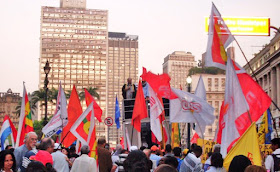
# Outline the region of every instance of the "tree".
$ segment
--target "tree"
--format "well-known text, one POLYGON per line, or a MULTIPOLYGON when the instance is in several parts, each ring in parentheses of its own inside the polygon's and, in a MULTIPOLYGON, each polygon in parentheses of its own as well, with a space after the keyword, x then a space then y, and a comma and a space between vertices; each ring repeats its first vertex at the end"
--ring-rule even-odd
MULTIPOLYGON (((16 114, 19 116, 20 116, 21 108, 21 104, 22 100, 21 99, 18 103, 18 104, 15 109, 16 110, 16 114)), ((31 102, 30 101, 31 110, 31 114, 34 115, 35 115, 35 113, 37 109, 37 108, 36 104, 35 104, 31 102)))
MULTIPOLYGON (((87 87, 87 90, 92 96, 97 98, 99 101, 100 97, 99 94, 97 92, 98 88, 89 87, 88 89, 87 87)), ((83 91, 79 93, 79 96, 80 100, 84 100, 85 98, 85 92, 83 91)))

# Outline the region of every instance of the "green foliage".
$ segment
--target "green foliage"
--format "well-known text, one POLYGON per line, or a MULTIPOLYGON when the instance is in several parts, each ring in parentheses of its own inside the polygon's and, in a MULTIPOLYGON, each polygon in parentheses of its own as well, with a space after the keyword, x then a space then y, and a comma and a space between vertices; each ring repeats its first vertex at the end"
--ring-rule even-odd
POLYGON ((42 130, 42 129, 44 126, 44 120, 39 121, 35 120, 33 124, 34 132, 36 132, 37 136, 38 134, 38 139, 41 139, 42 135, 43 135, 42 130))

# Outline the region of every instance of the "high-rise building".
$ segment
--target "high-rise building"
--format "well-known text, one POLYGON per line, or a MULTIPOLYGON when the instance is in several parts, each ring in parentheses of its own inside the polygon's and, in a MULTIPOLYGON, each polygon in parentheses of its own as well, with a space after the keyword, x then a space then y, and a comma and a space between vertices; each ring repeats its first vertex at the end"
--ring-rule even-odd
MULTIPOLYGON (((8 115, 15 126, 16 127, 18 127, 19 117, 20 114, 17 114, 16 106, 17 107, 18 106, 21 99, 20 94, 18 93, 13 93, 11 89, 7 89, 9 90, 6 92, 0 92, 0 119, 1 123, 4 119, 4 116, 7 115, 8 115)), ((20 112, 20 109, 19 110, 20 112)))
POLYGON ((188 52, 187 53, 183 51, 176 51, 171 54, 167 55, 164 59, 163 68, 163 73, 166 73, 170 76, 171 80, 170 85, 175 88, 185 87, 186 85, 186 79, 189 73, 189 70, 193 67, 197 66, 196 62, 192 53, 188 52))
MULTIPOLYGON (((122 110, 122 103, 123 99, 122 94, 122 86, 127 82, 127 78, 132 78, 132 82, 137 83, 138 81, 138 36, 134 35, 128 35, 125 33, 113 32, 109 32, 108 58, 108 73, 107 77, 108 85, 108 92, 107 96, 108 106, 107 112, 108 116, 111 116, 114 120, 115 112, 115 100, 118 95, 119 106, 122 110)), ((108 127, 109 143, 114 146, 118 141, 118 139, 122 133, 122 129, 117 130, 115 125, 108 127)))
MULTIPOLYGON (((49 83, 48 88, 58 88, 60 80, 63 88, 66 92, 71 90, 75 83, 78 92, 84 91, 82 89, 91 87, 96 88, 100 98, 97 102, 103 110, 103 120, 106 116, 107 105, 106 100, 107 94, 106 90, 107 80, 107 57, 108 35, 108 11, 104 10, 86 9, 86 0, 61 0, 60 7, 50 7, 42 6, 41 11, 40 62, 39 69, 40 73, 39 78, 39 88, 43 88, 45 76, 43 68, 47 60, 50 62, 51 70, 49 74, 49 83)), ((105 136, 106 130, 104 123, 96 122, 97 136, 105 136)), ((53 115, 55 109, 54 106, 49 103, 48 110, 48 116, 53 115)), ((44 114, 44 106, 39 108, 39 120, 44 114)), ((82 101, 83 107, 85 110, 85 101, 82 101)))

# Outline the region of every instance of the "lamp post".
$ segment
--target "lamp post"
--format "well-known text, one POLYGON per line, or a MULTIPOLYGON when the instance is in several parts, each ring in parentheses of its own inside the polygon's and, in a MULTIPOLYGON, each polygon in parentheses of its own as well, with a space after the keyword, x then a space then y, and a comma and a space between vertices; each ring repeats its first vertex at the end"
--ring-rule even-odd
MULTIPOLYGON (((190 126, 191 128, 190 123, 188 123, 187 128, 188 126, 187 131, 187 147, 190 151, 190 145, 191 147, 190 143, 191 145, 190 140, 190 126)), ((190 94, 191 90, 191 85, 192 79, 189 75, 186 80, 187 84, 187 90, 190 94)))
POLYGON ((48 59, 44 67, 44 73, 46 74, 44 82, 45 96, 45 110, 44 125, 48 124, 47 123, 47 105, 48 99, 47 101, 48 91, 48 87, 47 87, 49 82, 48 77, 49 71, 50 73, 51 67, 49 65, 48 59))

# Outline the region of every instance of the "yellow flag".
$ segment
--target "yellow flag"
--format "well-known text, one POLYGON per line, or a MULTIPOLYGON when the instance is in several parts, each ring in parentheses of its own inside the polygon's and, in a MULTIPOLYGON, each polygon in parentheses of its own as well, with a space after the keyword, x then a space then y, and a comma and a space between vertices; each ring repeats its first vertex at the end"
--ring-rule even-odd
POLYGON ((228 170, 230 164, 233 158, 237 155, 243 155, 249 158, 250 159, 252 164, 255 165, 261 166, 262 165, 261 163, 262 161, 259 146, 258 138, 256 130, 256 126, 255 123, 252 123, 251 125, 246 131, 240 138, 237 142, 235 146, 229 152, 224 160, 224 167, 228 170))
POLYGON ((180 136, 179 123, 172 123, 172 127, 171 138, 171 144, 172 148, 176 147, 180 147, 181 145, 180 146, 181 141, 180 140, 180 136))
POLYGON ((197 145, 201 146, 203 150, 203 152, 201 158, 201 163, 203 163, 204 164, 207 159, 209 151, 210 152, 212 152, 213 147, 216 143, 212 141, 208 140, 204 140, 200 138, 198 138, 197 141, 197 145))
POLYGON ((268 132, 268 124, 267 115, 267 111, 265 111, 263 115, 263 116, 260 127, 258 133, 258 137, 259 143, 260 145, 265 143, 266 132, 267 134, 268 132))

